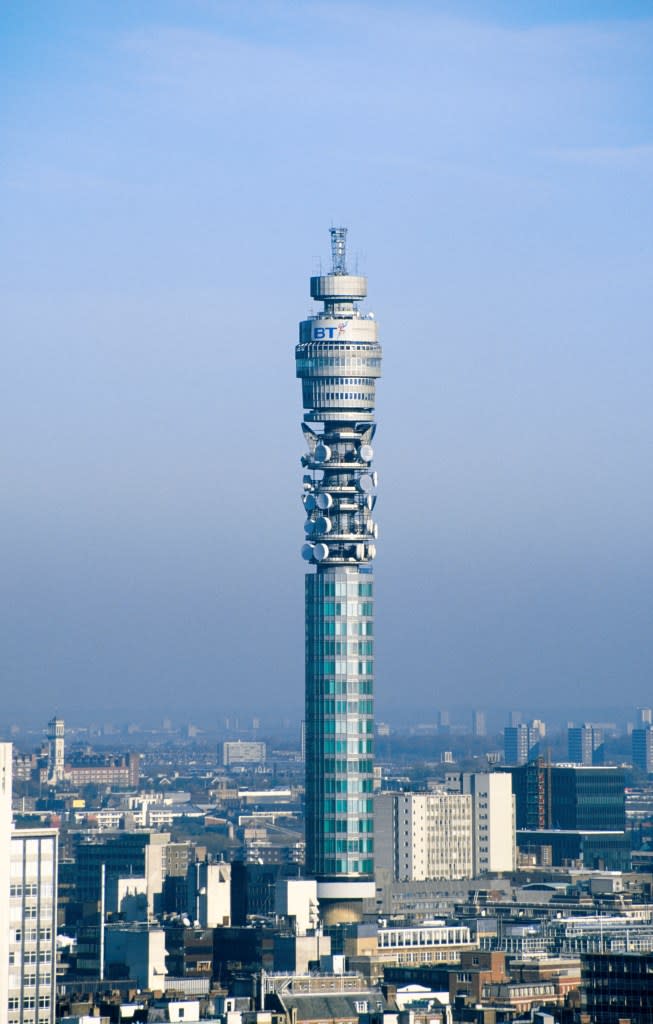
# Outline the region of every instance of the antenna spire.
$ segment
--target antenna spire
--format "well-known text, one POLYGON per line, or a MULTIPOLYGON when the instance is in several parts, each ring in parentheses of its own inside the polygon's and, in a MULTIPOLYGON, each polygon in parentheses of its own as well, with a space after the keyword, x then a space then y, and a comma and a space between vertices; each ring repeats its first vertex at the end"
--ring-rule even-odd
POLYGON ((333 226, 330 230, 331 238, 332 264, 332 273, 338 275, 347 275, 346 260, 346 244, 347 228, 343 227, 337 228, 333 226))

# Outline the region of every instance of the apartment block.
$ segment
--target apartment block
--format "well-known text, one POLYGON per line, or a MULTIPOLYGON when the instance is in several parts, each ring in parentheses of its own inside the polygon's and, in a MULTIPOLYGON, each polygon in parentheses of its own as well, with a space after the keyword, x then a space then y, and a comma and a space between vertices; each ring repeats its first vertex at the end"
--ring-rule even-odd
POLYGON ((515 834, 515 807, 510 774, 498 773, 464 773, 462 777, 462 793, 471 795, 472 805, 473 852, 473 877, 492 872, 510 871, 514 869, 516 857, 515 834))
POLYGON ((389 872, 394 881, 413 881, 431 879, 461 879, 473 877, 472 797, 467 794, 449 792, 443 790, 427 793, 379 793, 375 798, 376 834, 376 869, 389 872))

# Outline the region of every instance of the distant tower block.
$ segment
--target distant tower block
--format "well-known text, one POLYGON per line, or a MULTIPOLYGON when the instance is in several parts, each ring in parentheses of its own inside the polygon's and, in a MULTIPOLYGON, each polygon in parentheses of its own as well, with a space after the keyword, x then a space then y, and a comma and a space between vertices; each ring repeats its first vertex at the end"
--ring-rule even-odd
POLYGON ((474 710, 472 713, 472 730, 473 736, 478 738, 485 737, 487 733, 485 712, 481 710, 474 710))
POLYGON ((56 784, 63 780, 65 760, 65 729, 64 720, 55 716, 49 721, 47 734, 48 746, 48 763, 47 776, 49 784, 56 784))
POLYGON ((311 567, 305 579, 306 641, 306 684, 305 719, 307 871, 317 880, 321 915, 326 924, 361 919, 363 899, 374 898, 373 759, 374 602, 372 564, 376 551, 377 525, 373 516, 377 475, 372 469, 376 380, 381 374, 381 353, 374 316, 360 312, 357 305, 367 294, 367 278, 347 273, 345 228, 331 228, 332 271, 310 279, 311 296, 324 308, 300 325, 296 357, 296 375, 301 379, 304 413, 302 427, 308 451, 302 456, 306 540, 301 553, 311 567))

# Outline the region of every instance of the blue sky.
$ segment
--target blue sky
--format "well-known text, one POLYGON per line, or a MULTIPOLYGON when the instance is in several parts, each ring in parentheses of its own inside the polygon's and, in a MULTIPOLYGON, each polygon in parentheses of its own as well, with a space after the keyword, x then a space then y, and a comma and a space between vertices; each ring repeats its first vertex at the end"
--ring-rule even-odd
POLYGON ((653 124, 653 10, 645 3, 351 3, 91 2, 7 5, 1 15, 2 374, 0 379, 3 668, 8 714, 39 703, 90 712, 147 705, 209 713, 266 699, 298 712, 302 702, 301 411, 292 358, 297 322, 309 312, 308 277, 327 255, 330 224, 348 224, 352 258, 370 278, 370 304, 379 319, 385 359, 379 402, 378 696, 381 718, 398 712, 397 683, 421 715, 461 702, 542 712, 572 698, 575 708, 650 703, 652 664, 651 320, 653 124))

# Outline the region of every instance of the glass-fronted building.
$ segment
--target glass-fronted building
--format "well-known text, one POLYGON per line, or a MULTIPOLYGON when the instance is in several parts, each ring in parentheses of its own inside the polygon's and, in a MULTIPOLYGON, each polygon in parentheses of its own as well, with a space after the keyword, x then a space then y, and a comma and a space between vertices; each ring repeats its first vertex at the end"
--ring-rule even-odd
POLYGON ((333 266, 331 273, 311 278, 311 296, 324 307, 301 325, 296 354, 297 375, 302 381, 304 415, 302 427, 308 450, 302 457, 306 540, 301 553, 311 567, 306 576, 306 705, 305 722, 307 871, 316 878, 323 919, 333 922, 359 918, 362 899, 374 896, 373 734, 374 730, 374 599, 372 567, 378 530, 374 518, 376 474, 372 469, 376 378, 380 375, 381 353, 374 316, 359 312, 358 304, 367 294, 366 278, 347 273, 345 254, 346 228, 331 229, 333 266))

